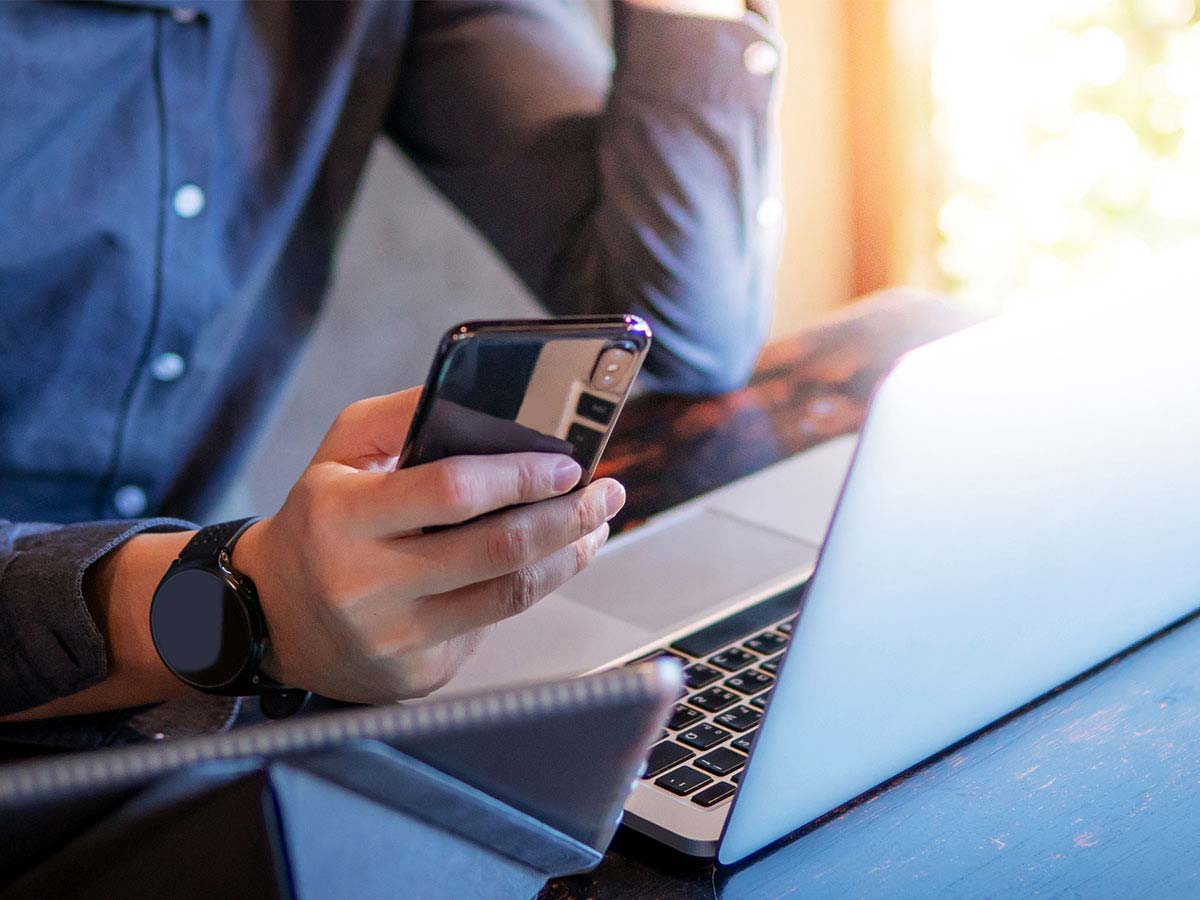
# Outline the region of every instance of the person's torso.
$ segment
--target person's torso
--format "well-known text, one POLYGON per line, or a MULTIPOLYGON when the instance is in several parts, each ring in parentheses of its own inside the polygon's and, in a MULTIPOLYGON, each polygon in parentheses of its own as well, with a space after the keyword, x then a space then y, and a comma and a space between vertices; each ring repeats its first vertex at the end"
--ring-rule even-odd
POLYGON ((325 288, 334 239, 395 85, 412 9, 409 4, 210 3, 177 8, 151 3, 91 4, 0 4, 0 447, 0 518, 68 521, 161 512, 185 516, 235 458, 251 424, 275 391, 311 322, 325 288))

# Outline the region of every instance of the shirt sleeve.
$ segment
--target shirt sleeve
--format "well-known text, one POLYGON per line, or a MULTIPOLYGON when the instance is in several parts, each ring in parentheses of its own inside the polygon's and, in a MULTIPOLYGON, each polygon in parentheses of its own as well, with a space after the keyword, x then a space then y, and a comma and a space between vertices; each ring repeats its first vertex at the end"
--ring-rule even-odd
MULTIPOLYGON (((108 521, 67 525, 0 521, 0 715, 30 708, 95 685, 107 676, 107 649, 83 599, 83 579, 88 568, 129 538, 143 532, 195 529, 194 524, 171 517, 140 520, 108 521)), ((50 750, 85 750, 139 741, 219 731, 230 727, 239 711, 239 698, 194 693, 161 704, 89 714, 0 724, 0 763, 35 756, 50 750)))
MULTIPOLYGON (((0 716, 27 709, 100 683, 107 675, 106 644, 92 619, 83 597, 83 579, 88 567, 129 538, 143 531, 179 530, 195 527, 180 520, 159 518, 135 521, 108 521, 68 525, 0 521, 0 716)), ((1 739, 11 726, 0 726, 1 739)))
POLYGON ((587 17, 554 0, 525 0, 510 4, 471 2, 415 4, 412 39, 387 122, 389 132, 442 192, 477 226, 542 302, 555 314, 633 312, 649 319, 656 341, 645 371, 652 388, 706 394, 739 386, 748 377, 766 334, 774 291, 780 230, 776 106, 782 44, 764 16, 749 11, 741 20, 725 21, 654 11, 619 2, 614 6, 612 46, 605 43, 587 17))

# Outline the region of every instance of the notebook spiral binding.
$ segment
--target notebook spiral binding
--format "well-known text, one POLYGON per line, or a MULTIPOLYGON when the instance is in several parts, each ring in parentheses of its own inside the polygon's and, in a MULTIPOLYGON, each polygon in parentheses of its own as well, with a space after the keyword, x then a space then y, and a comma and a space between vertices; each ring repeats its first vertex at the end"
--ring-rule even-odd
POLYGON ((586 705, 613 705, 647 697, 661 686, 661 661, 634 667, 611 670, 568 682, 498 690, 476 696, 322 714, 298 720, 258 724, 230 733, 88 753, 33 763, 18 763, 0 768, 0 805, 17 802, 38 795, 81 787, 115 787, 128 780, 166 773, 196 763, 268 753, 282 753, 319 749, 351 739, 378 739, 418 737, 464 727, 512 723, 586 705))

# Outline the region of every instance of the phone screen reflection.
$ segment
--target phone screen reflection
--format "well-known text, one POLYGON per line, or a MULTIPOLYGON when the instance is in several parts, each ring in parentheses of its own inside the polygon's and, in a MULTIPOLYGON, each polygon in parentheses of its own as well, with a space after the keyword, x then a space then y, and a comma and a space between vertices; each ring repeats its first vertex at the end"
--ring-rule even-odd
POLYGON ((636 353, 622 342, 596 338, 558 337, 532 339, 527 336, 490 335, 469 337, 456 343, 446 354, 424 422, 406 465, 415 465, 453 455, 532 451, 565 453, 574 457, 587 472, 593 467, 635 368, 636 353))

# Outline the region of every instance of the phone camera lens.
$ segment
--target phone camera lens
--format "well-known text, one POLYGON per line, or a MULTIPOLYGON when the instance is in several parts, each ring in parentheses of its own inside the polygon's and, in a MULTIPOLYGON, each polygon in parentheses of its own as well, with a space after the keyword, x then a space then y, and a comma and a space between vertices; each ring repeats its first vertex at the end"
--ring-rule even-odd
POLYGON ((633 357, 631 352, 621 347, 609 347, 600 354, 592 375, 592 385, 598 388, 617 391, 624 380, 624 373, 633 357))

